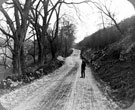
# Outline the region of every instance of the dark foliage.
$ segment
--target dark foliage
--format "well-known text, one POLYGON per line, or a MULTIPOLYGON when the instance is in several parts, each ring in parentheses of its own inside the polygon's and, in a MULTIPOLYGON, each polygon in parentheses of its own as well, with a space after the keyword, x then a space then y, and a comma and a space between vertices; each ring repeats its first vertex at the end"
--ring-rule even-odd
POLYGON ((135 81, 134 82, 135 77, 135 73, 134 75, 135 69, 134 70, 135 64, 135 55, 132 54, 133 51, 131 51, 127 54, 122 55, 119 48, 110 51, 109 48, 107 51, 101 50, 94 50, 88 51, 83 54, 83 56, 91 67, 92 67, 95 78, 102 84, 104 81, 104 85, 105 85, 111 88, 106 90, 111 98, 112 97, 114 101, 115 101, 123 108, 129 107, 134 102, 135 96, 135 85, 134 87, 135 81))
MULTIPOLYGON (((76 45, 76 47, 82 50, 83 49, 88 49, 90 48, 95 49, 101 49, 105 47, 106 47, 111 44, 118 41, 123 38, 123 37, 120 33, 115 26, 111 26, 113 27, 109 27, 105 29, 102 29, 87 37, 76 45)), ((135 18, 134 16, 132 17, 124 20, 120 23, 119 24, 119 25, 121 29, 124 34, 131 33, 133 34, 134 32, 135 22, 135 18)))
POLYGON ((107 92, 110 97, 120 105, 120 107, 125 108, 131 106, 135 99, 135 80, 134 82, 135 76, 135 48, 134 31, 135 17, 131 17, 130 19, 127 19, 121 22, 120 25, 123 32, 124 30, 125 36, 121 37, 119 35, 116 31, 113 31, 114 27, 111 27, 105 30, 111 30, 109 31, 111 32, 107 31, 111 34, 106 35, 104 30, 101 30, 97 32, 90 37, 86 38, 78 45, 82 44, 87 50, 82 53, 81 55, 87 62, 91 67, 93 71, 93 74, 98 82, 100 82, 101 90, 103 90, 103 92, 107 92), (92 42, 95 44, 91 44, 87 45, 88 43, 92 42), (101 38, 102 35, 102 40, 101 38), (107 38, 108 35, 108 40, 107 38))
POLYGON ((62 61, 57 60, 53 60, 51 61, 47 64, 43 65, 45 66, 39 67, 35 70, 34 71, 31 67, 31 70, 28 71, 21 75, 16 74, 9 76, 5 77, 7 78, 5 79, 4 80, 0 82, 0 89, 9 89, 9 88, 13 89, 23 84, 26 84, 31 82, 42 77, 42 76, 47 75, 63 65, 64 62, 62 61))

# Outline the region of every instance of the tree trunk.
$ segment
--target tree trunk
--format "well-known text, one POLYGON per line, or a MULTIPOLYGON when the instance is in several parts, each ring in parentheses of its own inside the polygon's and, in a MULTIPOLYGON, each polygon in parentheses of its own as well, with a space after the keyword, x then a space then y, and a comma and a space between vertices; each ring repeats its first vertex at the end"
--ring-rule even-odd
POLYGON ((34 63, 36 63, 36 47, 35 40, 36 42, 35 37, 34 35, 34 53, 33 57, 34 59, 34 63))
POLYGON ((50 42, 50 46, 51 50, 52 59, 55 59, 55 51, 53 46, 53 42, 50 42))
POLYGON ((44 65, 44 64, 46 60, 46 55, 45 50, 46 50, 45 46, 41 43, 40 42, 39 48, 38 57, 38 61, 40 65, 44 65))
POLYGON ((67 55, 67 41, 65 37, 65 58, 67 55))
POLYGON ((44 47, 40 42, 39 45, 39 49, 38 56, 38 60, 39 64, 43 65, 44 63, 45 58, 43 57, 45 56, 44 53, 44 47))
POLYGON ((13 59, 13 63, 12 61, 13 67, 13 73, 16 74, 23 74, 21 73, 25 72, 26 67, 25 64, 25 59, 24 48, 23 43, 20 43, 19 40, 17 40, 14 42, 14 46, 13 59))
POLYGON ((14 48, 13 59, 13 73, 16 74, 22 74, 21 61, 21 49, 19 45, 15 42, 14 44, 14 48))
POLYGON ((25 59, 26 61, 25 56, 26 56, 24 52, 24 46, 22 44, 21 49, 20 59, 21 63, 21 69, 23 73, 27 71, 25 71, 26 69, 26 64, 25 59))
POLYGON ((40 65, 44 65, 46 57, 46 51, 45 53, 46 48, 45 43, 45 39, 44 35, 45 37, 44 33, 42 36, 41 33, 38 33, 37 42, 38 40, 38 50, 39 48, 38 55, 38 62, 40 65))

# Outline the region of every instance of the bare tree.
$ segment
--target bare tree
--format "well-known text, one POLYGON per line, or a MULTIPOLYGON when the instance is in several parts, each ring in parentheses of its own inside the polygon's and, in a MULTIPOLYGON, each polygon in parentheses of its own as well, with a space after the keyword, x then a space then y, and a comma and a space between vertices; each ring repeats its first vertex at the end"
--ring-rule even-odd
POLYGON ((102 11, 101 13, 101 17, 102 21, 103 29, 105 29, 105 23, 102 11))
MULTIPOLYGON (((116 19, 115 18, 115 13, 111 12, 110 8, 111 6, 112 1, 110 1, 110 4, 106 4, 106 2, 104 3, 99 0, 96 2, 97 1, 92 1, 90 2, 94 4, 94 5, 100 12, 101 13, 105 15, 111 19, 120 33, 123 35, 124 34, 121 30, 118 24, 116 19)), ((103 18, 103 15, 102 16, 103 18)))
POLYGON ((39 0, 34 6, 33 4, 33 9, 31 11, 30 21, 33 26, 35 29, 38 42, 39 48, 39 61, 41 65, 44 64, 46 52, 46 47, 47 49, 46 43, 47 41, 45 40, 48 40, 50 44, 52 56, 53 59, 55 57, 55 53, 53 48, 54 46, 53 47, 53 42, 56 38, 58 36, 59 26, 60 12, 62 4, 70 5, 75 4, 89 3, 88 2, 88 0, 85 0, 81 2, 67 2, 64 0, 58 0, 54 2, 55 1, 49 0, 42 0, 44 1, 39 0), (56 23, 54 25, 53 34, 48 33, 49 25, 50 27, 52 17, 54 17, 54 12, 56 15, 56 23))
MULTIPOLYGON (((46 51, 47 43, 46 45, 47 36, 49 36, 47 31, 48 31, 49 26, 51 18, 54 12, 55 10, 56 12, 56 7, 60 4, 60 0, 58 0, 54 5, 53 2, 50 0, 45 0, 41 1, 39 0, 37 4, 34 5, 32 10, 31 11, 30 21, 33 26, 34 30, 35 28, 38 43, 39 49, 39 54, 38 59, 40 64, 43 65, 45 60, 46 51), (42 24, 41 22, 42 20, 42 24)), ((58 14, 59 16, 59 11, 58 14)))
MULTIPOLYGON (((61 8, 62 4, 62 2, 60 2, 58 7, 59 8, 55 9, 56 17, 56 22, 54 24, 52 32, 50 29, 51 32, 48 33, 47 31, 48 34, 47 35, 48 40, 50 44, 51 53, 52 55, 52 59, 56 58, 55 57, 55 53, 56 53, 54 46, 55 47, 53 43, 54 43, 54 41, 58 36, 59 27, 60 13, 61 8)), ((52 4, 51 2, 52 6, 54 6, 53 3, 52 4)))
POLYGON ((8 33, 7 32, 5 29, 1 28, 0 29, 1 32, 7 36, 8 36, 13 39, 13 48, 12 52, 13 56, 12 55, 13 59, 13 73, 18 74, 22 74, 22 72, 23 72, 25 68, 23 67, 25 67, 24 52, 24 43, 26 35, 27 30, 29 25, 28 18, 28 16, 31 6, 35 1, 36 0, 28 0, 24 1, 24 4, 22 3, 18 0, 12 0, 11 2, 7 2, 8 5, 11 5, 12 9, 13 7, 14 13, 14 19, 12 19, 10 13, 7 12, 6 9, 3 8, 3 6, 0 7, 1 11, 4 16, 6 20, 6 22, 9 27, 11 31, 12 32, 8 33))
MULTIPOLYGON (((9 36, 4 36, 6 35, 1 34, 2 37, 0 39, 1 40, 0 44, 0 48, 1 52, 0 53, 0 57, 2 57, 2 60, 0 65, 3 65, 5 68, 5 70, 8 66, 8 68, 11 67, 11 63, 9 63, 13 60, 12 57, 11 53, 12 55, 11 51, 13 50, 11 40, 9 36)), ((10 31, 8 27, 7 28, 7 33, 10 33, 10 31)), ((3 28, 2 25, 0 28, 4 29, 3 28)))
POLYGON ((75 35, 75 28, 76 28, 74 24, 73 24, 69 21, 67 19, 63 19, 63 23, 61 29, 60 30, 61 44, 61 51, 63 51, 62 54, 63 52, 66 57, 68 52, 72 47, 75 39, 74 33, 75 35))

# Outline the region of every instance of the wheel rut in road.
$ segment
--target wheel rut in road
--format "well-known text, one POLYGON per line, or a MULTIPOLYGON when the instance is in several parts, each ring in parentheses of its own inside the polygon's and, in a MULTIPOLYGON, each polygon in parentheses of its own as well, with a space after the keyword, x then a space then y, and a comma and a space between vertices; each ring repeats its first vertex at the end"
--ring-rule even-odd
POLYGON ((77 72, 77 71, 79 67, 80 66, 76 63, 74 67, 63 77, 64 78, 60 80, 58 85, 54 88, 53 87, 53 91, 52 89, 47 96, 48 97, 44 97, 44 101, 43 99, 42 103, 45 103, 41 106, 43 107, 39 109, 42 110, 64 110, 64 107, 66 102, 70 96, 71 92, 72 92, 72 88, 77 72))

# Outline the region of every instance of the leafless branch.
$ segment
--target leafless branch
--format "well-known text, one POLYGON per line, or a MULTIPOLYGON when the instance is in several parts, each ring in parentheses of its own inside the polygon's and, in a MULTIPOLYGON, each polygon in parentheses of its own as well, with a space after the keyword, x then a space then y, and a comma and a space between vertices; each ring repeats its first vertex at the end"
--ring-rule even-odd
POLYGON ((77 2, 69 2, 61 1, 61 2, 69 5, 72 4, 77 4, 88 3, 92 1, 90 0, 83 0, 85 1, 77 2))
POLYGON ((80 21, 82 21, 81 16, 80 18, 79 12, 74 4, 73 5, 73 6, 76 12, 76 14, 80 21))
MULTIPOLYGON (((115 25, 119 32, 123 35, 123 33, 120 28, 115 18, 114 17, 114 16, 111 11, 111 9, 110 11, 106 4, 100 3, 93 1, 90 2, 93 3, 96 8, 108 17, 113 21, 115 25)), ((98 1, 101 2, 100 0, 98 1)))
POLYGON ((30 39, 37 34, 35 33, 33 34, 28 38, 24 40, 26 41, 30 39))
POLYGON ((7 36, 11 37, 12 39, 13 37, 13 36, 5 31, 4 29, 0 28, 0 31, 7 36))
POLYGON ((6 57, 10 59, 14 59, 13 58, 9 56, 5 53, 0 53, 0 55, 4 55, 6 57))
POLYGON ((21 12, 23 12, 23 10, 18 0, 13 0, 13 2, 15 6, 16 8, 17 6, 17 9, 21 12))
POLYGON ((6 12, 2 6, 0 6, 0 9, 1 11, 4 15, 6 19, 8 24, 10 27, 13 33, 14 31, 15 33, 15 28, 13 23, 7 12, 6 12))

